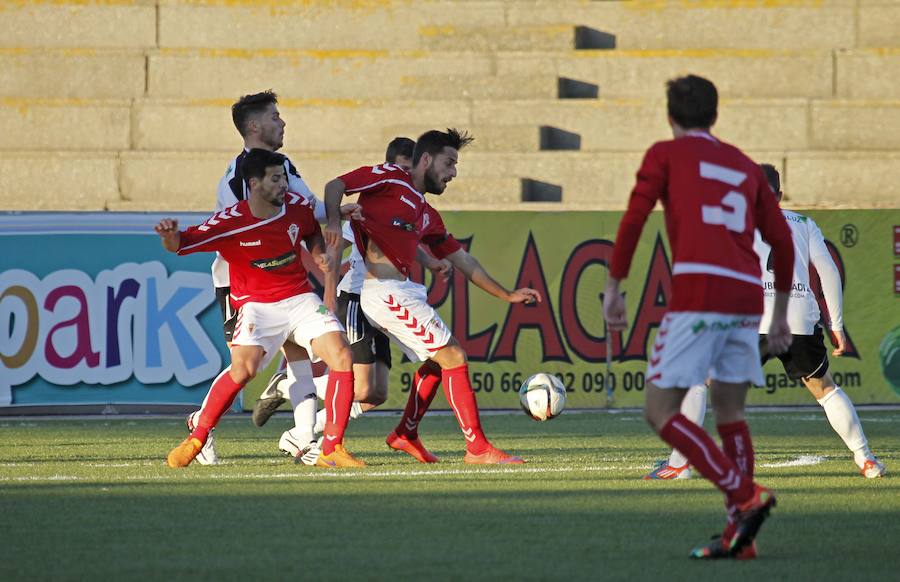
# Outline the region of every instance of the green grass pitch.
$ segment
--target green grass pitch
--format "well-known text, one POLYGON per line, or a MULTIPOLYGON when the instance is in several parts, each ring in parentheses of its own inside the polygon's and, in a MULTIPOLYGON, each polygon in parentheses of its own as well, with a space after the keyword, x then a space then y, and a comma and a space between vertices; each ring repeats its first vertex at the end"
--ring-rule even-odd
MULTIPOLYGON (((186 435, 182 418, 57 420, 0 419, 0 580, 509 580, 815 580, 894 579, 900 564, 900 480, 892 476, 870 482, 858 475, 848 453, 817 409, 792 412, 752 412, 759 480, 775 489, 780 501, 759 537, 760 558, 752 562, 699 563, 686 559, 689 549, 721 530, 724 518, 720 494, 706 481, 650 482, 639 479, 666 450, 636 413, 566 413, 549 423, 536 423, 519 413, 483 417, 487 435, 499 446, 525 456, 529 463, 520 467, 470 467, 462 464, 463 440, 452 416, 431 416, 422 425, 423 440, 443 459, 439 465, 423 466, 384 447, 383 438, 396 422, 396 417, 363 418, 350 424, 347 447, 371 464, 363 470, 328 471, 296 465, 277 451, 277 440, 291 419, 280 415, 260 430, 245 417, 228 417, 217 431, 221 466, 170 470, 163 457, 186 435)), ((871 445, 891 470, 900 470, 900 411, 868 410, 860 413, 871 445)))

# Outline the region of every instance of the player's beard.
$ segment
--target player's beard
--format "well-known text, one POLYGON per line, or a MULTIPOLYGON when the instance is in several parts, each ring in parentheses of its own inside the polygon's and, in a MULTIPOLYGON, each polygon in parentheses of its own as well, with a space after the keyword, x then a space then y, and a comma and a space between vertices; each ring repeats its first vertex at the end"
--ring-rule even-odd
POLYGON ((439 195, 442 194, 446 187, 446 183, 438 179, 434 174, 432 168, 427 168, 424 178, 425 182, 425 192, 439 195))
POLYGON ((274 128, 273 131, 263 136, 263 141, 266 145, 270 147, 272 152, 278 151, 283 145, 283 133, 279 128, 274 128))

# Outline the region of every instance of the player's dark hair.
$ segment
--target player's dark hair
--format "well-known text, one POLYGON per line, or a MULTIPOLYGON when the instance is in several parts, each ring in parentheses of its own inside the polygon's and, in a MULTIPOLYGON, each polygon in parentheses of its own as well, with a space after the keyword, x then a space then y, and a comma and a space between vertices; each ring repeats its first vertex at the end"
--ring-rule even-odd
POLYGON ((765 176, 772 191, 777 195, 781 190, 780 179, 780 175, 776 168, 771 164, 764 163, 759 165, 765 176))
POLYGON ((437 130, 431 130, 421 135, 416 142, 412 160, 413 166, 416 166, 424 153, 428 153, 432 156, 438 155, 447 147, 460 150, 472 142, 474 138, 464 131, 461 134, 459 130, 449 127, 445 133, 437 130))
POLYGON ((405 137, 396 137, 388 144, 385 155, 385 161, 388 163, 395 163, 398 156, 402 156, 412 159, 415 143, 412 139, 405 137))
POLYGON ((275 166, 284 166, 286 159, 284 155, 266 150, 255 148, 250 150, 244 157, 241 163, 241 169, 244 179, 249 183, 250 178, 256 178, 261 180, 265 177, 267 168, 275 166))
POLYGON ((709 128, 714 124, 717 114, 718 95, 715 85, 707 79, 693 75, 683 76, 667 81, 667 106, 669 116, 680 126, 685 129, 700 128, 709 128))
POLYGON ((240 134, 246 138, 247 123, 250 117, 264 112, 271 104, 277 104, 278 100, 275 91, 268 90, 263 92, 255 94, 242 96, 237 102, 232 105, 232 116, 234 124, 240 134))

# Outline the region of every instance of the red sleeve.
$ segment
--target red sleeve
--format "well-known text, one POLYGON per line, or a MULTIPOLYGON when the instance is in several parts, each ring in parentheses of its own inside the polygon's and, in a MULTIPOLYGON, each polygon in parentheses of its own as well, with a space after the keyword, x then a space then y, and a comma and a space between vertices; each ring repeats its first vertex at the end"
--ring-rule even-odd
POLYGON ((425 211, 425 218, 428 222, 423 230, 421 241, 423 244, 427 245, 436 258, 442 259, 462 248, 461 244, 450 234, 448 233, 440 215, 433 207, 428 206, 425 211))
POLYGON ((392 169, 386 169, 382 166, 364 166, 338 177, 344 184, 347 193, 357 193, 365 191, 367 193, 374 193, 378 191, 388 183, 386 181, 387 175, 392 169))
POLYGON ((774 284, 776 291, 787 293, 791 291, 794 261, 794 248, 790 230, 774 194, 770 188, 764 174, 760 171, 757 179, 760 186, 757 195, 757 202, 755 210, 756 225, 765 241, 772 247, 771 258, 773 262, 774 284))
POLYGON ((610 276, 620 280, 626 278, 630 269, 632 259, 644 225, 650 213, 666 189, 668 172, 667 163, 660 145, 656 144, 648 150, 637 174, 637 180, 629 201, 628 207, 620 222, 610 266, 610 276))
POLYGON ((230 215, 234 211, 236 207, 231 207, 211 216, 203 223, 189 227, 180 233, 180 241, 177 254, 182 255, 191 254, 197 252, 211 252, 219 250, 225 246, 224 242, 228 239, 227 234, 234 229, 234 221, 223 217, 223 215, 230 215))

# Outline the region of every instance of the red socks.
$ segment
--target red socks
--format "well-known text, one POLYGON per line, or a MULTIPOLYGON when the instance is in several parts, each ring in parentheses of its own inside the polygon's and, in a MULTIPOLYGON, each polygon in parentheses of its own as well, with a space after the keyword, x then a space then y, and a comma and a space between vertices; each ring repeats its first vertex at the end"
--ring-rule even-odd
POLYGON ((419 423, 427 411, 436 394, 437 388, 441 381, 441 370, 438 365, 427 360, 417 371, 413 379, 407 404, 400 422, 396 430, 397 434, 411 440, 418 438, 417 428, 419 423))
POLYGON ((455 413, 461 429, 466 439, 468 452, 475 454, 481 454, 489 450, 491 446, 481 429, 478 409, 474 393, 469 380, 468 366, 465 364, 455 368, 442 370, 443 388, 447 399, 455 413))
MULTIPOLYGON (((724 452, 747 477, 752 480, 754 473, 754 452, 748 426, 744 420, 733 423, 718 425, 717 429, 723 444, 724 452)), ((728 544, 734 535, 736 527, 733 517, 735 510, 734 506, 726 503, 728 518, 722 538, 728 544)))
POLYGON ((718 432, 722 441, 724 452, 735 464, 742 473, 752 480, 754 475, 754 452, 748 425, 743 420, 728 424, 721 424, 717 426, 718 432))
POLYGON ((210 431, 215 427, 220 419, 231 406, 244 384, 238 384, 231 378, 229 366, 214 380, 204 406, 201 411, 196 427, 190 436, 205 444, 210 431))
POLYGON ((688 460, 703 476, 714 484, 726 495, 728 504, 735 505, 748 500, 753 494, 753 481, 743 473, 715 443, 703 429, 679 413, 670 419, 659 433, 661 438, 670 445, 683 453, 688 460))
POLYGON ((337 372, 332 370, 329 375, 325 398, 326 420, 323 435, 322 454, 329 455, 334 452, 335 445, 342 443, 348 421, 354 393, 354 380, 352 371, 337 372))

